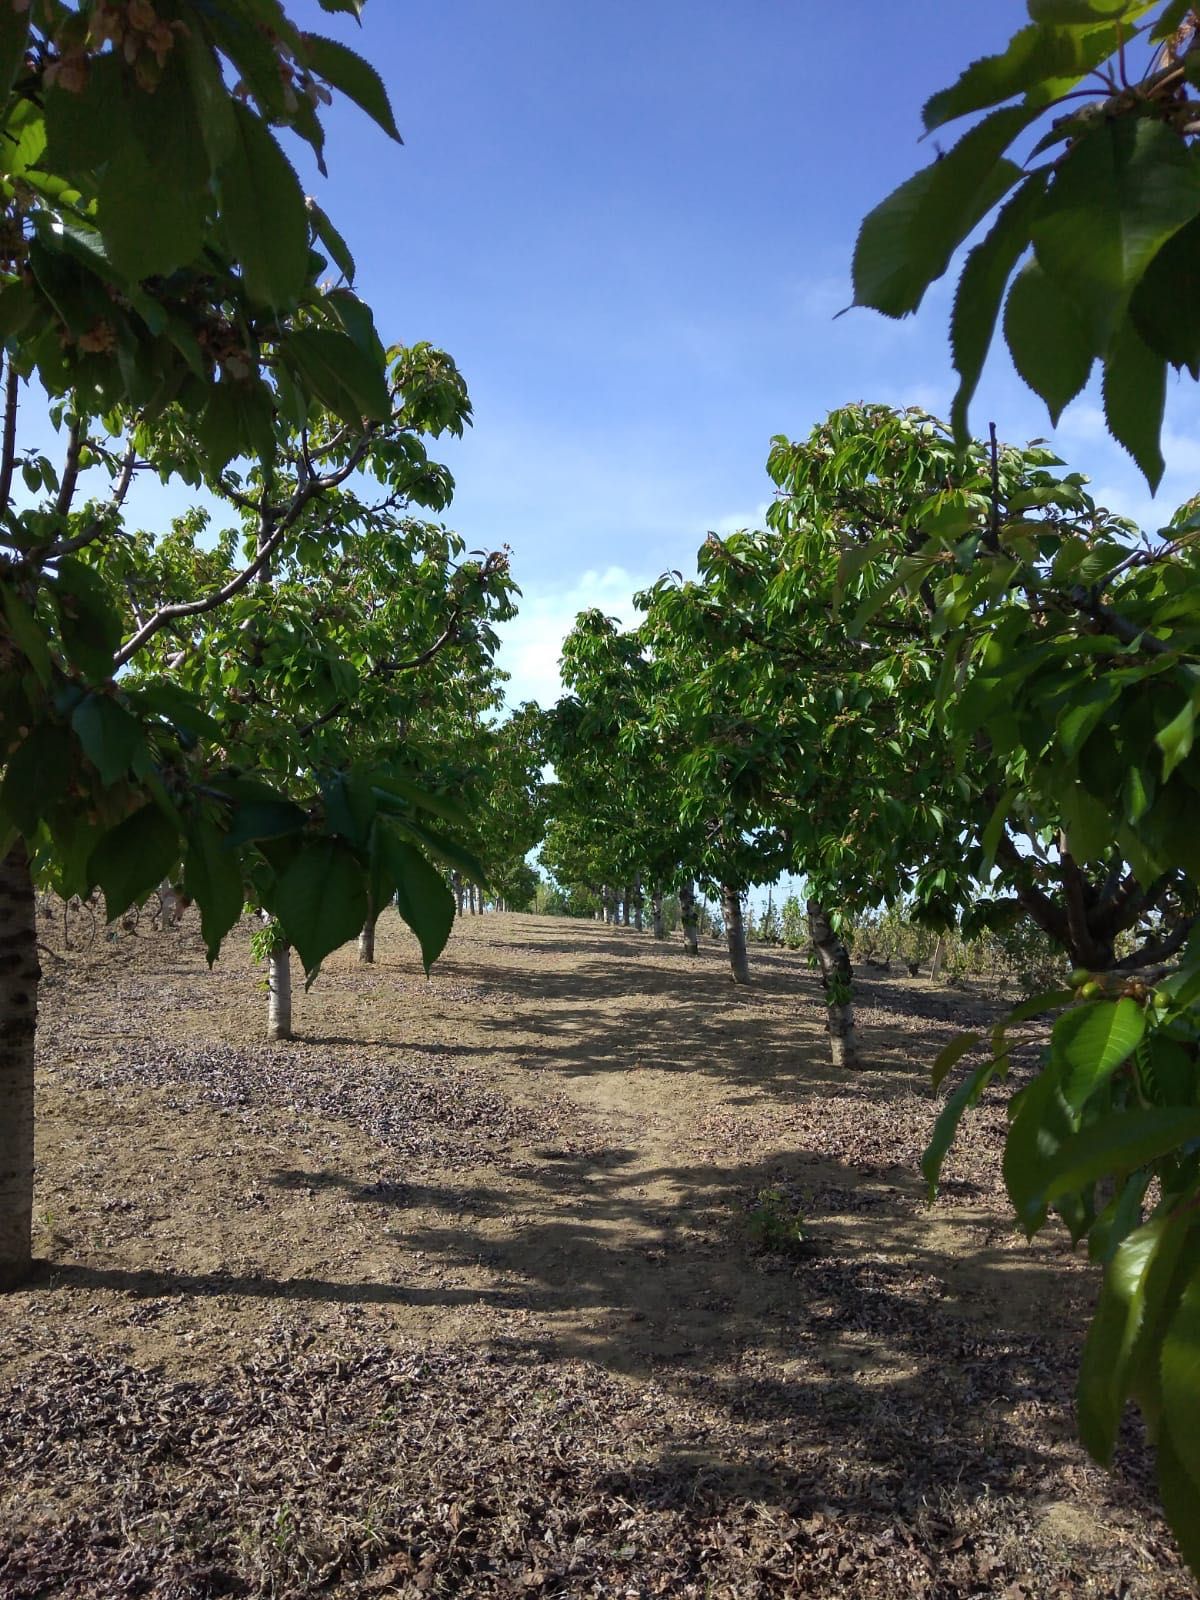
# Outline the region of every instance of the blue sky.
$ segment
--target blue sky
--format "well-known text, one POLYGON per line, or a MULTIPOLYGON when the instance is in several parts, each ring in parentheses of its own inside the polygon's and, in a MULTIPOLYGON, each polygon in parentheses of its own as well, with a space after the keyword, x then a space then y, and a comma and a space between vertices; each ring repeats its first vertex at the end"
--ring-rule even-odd
MULTIPOLYGON (((630 592, 672 567, 688 568, 705 533, 759 523, 770 491, 764 464, 773 433, 803 434, 833 406, 856 398, 926 406, 944 416, 953 390, 945 340, 951 284, 937 286, 918 316, 898 325, 864 310, 833 320, 850 299, 850 262, 857 225, 872 205, 935 151, 918 143, 920 104, 973 57, 1001 47, 1026 16, 1023 0, 985 6, 938 0, 832 6, 788 0, 369 0, 362 28, 300 0, 293 9, 303 26, 346 39, 382 71, 406 145, 399 149, 344 102, 329 112, 328 180, 304 177, 348 239, 384 339, 437 342, 453 354, 470 384, 477 422, 465 442, 445 450, 459 484, 449 519, 474 546, 511 545, 525 606, 507 632, 500 662, 513 673, 512 697, 554 698, 559 641, 577 609, 594 604, 631 621, 630 592)), ((1171 395, 1167 480, 1153 504, 1134 467, 1105 434, 1094 393, 1075 403, 1054 438, 1073 466, 1090 473, 1103 501, 1153 526, 1200 481, 1196 397, 1187 381, 1171 395)), ((1008 439, 1048 434, 1048 419, 998 354, 972 411, 980 431, 991 417, 1008 439)))

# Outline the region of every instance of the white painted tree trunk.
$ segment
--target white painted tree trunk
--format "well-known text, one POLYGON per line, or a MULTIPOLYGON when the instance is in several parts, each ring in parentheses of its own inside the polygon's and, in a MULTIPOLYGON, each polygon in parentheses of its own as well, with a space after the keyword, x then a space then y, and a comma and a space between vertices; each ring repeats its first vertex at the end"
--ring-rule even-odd
POLYGON ((358 957, 360 962, 364 963, 373 964, 375 959, 375 935, 377 917, 370 912, 360 932, 358 942, 358 957))
POLYGON ((809 933, 820 962, 827 1003, 827 1019, 832 1062, 835 1067, 855 1068, 861 1066, 852 998, 852 970, 848 949, 834 931, 828 915, 816 900, 808 900, 807 907, 809 933))
POLYGON ((37 957, 36 906, 25 843, 17 842, 0 864, 0 1291, 14 1287, 28 1277, 32 1266, 32 1220, 34 1163, 34 1051, 40 970, 37 957))
POLYGON ((634 926, 637 932, 643 931, 644 896, 641 877, 639 873, 634 882, 632 893, 632 900, 634 916, 634 926))
POLYGON ((267 1036, 269 1040, 278 1041, 290 1040, 293 1036, 292 1025, 292 981, 290 944, 281 944, 274 949, 268 959, 268 1015, 267 1036))
POLYGON ((653 890, 651 903, 652 909, 652 925, 653 935, 656 940, 665 940, 666 934, 663 907, 663 892, 661 887, 657 887, 653 890))
POLYGON ((740 892, 737 888, 727 885, 722 887, 722 907, 732 978, 735 984, 743 985, 750 982, 750 973, 740 892))
POLYGON ((933 954, 930 971, 930 980, 936 982, 940 977, 944 961, 945 951, 945 937, 938 935, 933 954))

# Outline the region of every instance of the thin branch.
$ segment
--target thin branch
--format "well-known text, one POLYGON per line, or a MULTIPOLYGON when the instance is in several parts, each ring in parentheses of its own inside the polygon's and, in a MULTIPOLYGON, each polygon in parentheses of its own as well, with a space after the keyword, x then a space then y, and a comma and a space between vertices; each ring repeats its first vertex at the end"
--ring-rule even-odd
POLYGON ((64 517, 69 513, 77 485, 82 441, 82 431, 79 416, 73 416, 70 426, 67 451, 61 483, 55 505, 55 511, 57 515, 64 517))
POLYGON ((1199 918, 1193 916, 1181 920, 1166 938, 1148 942, 1142 949, 1115 963, 1116 970, 1128 971, 1163 963, 1181 949, 1199 918))
POLYGON ((41 561, 46 562, 71 554, 93 542, 109 531, 111 517, 120 510, 129 491, 137 466, 136 451, 131 443, 123 459, 120 474, 112 495, 101 511, 82 533, 70 539, 58 541, 41 554, 41 561))
POLYGON ((12 480, 15 465, 19 375, 10 358, 5 386, 5 408, 2 443, 0 447, 0 513, 7 513, 11 496, 12 480))

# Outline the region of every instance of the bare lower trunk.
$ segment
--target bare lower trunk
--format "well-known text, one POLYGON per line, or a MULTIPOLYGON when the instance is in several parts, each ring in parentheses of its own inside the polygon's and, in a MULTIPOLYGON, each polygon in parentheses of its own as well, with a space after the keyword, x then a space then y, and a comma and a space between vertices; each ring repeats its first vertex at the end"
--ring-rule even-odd
POLYGON ((644 895, 640 873, 635 880, 632 893, 632 899, 634 915, 634 926, 637 932, 643 931, 644 895))
POLYGON ((369 908, 368 915, 360 932, 358 942, 358 956, 360 963, 374 963, 375 957, 375 936, 377 919, 373 908, 369 908))
POLYGON ((653 889, 651 902, 653 937, 657 940, 662 940, 666 938, 666 932, 663 908, 663 892, 660 886, 653 889))
POLYGON ((631 890, 627 886, 624 890, 621 905, 621 922, 623 926, 629 926, 630 920, 631 898, 631 890))
POLYGON ((945 956, 945 939, 939 935, 936 942, 931 963, 930 974, 931 981, 936 981, 940 978, 945 956))
POLYGON ((722 886, 722 906, 732 978, 735 984, 747 984, 750 980, 745 931, 740 893, 738 889, 730 886, 722 886))
POLYGON ((699 916, 693 882, 687 881, 680 887, 679 894, 683 935, 686 949, 690 955, 697 955, 699 948, 699 916))
POLYGON ((850 1068, 860 1066, 853 1006, 852 970, 848 949, 834 931, 828 915, 816 900, 808 900, 807 907, 809 933, 820 962, 826 998, 831 1057, 834 1066, 850 1068))
POLYGON ((268 959, 268 1015, 267 1036, 269 1040, 278 1041, 290 1040, 293 1036, 292 1027, 292 995, 291 952, 290 945, 282 944, 275 947, 268 959))
POLYGON ((461 873, 456 869, 451 874, 451 883, 456 905, 456 913, 459 917, 463 916, 465 891, 461 873))
POLYGON ((40 970, 37 957, 36 908, 25 843, 18 842, 0 864, 0 1291, 14 1287, 28 1277, 32 1264, 32 1210, 34 1167, 34 1050, 40 970))
POLYGON ((478 897, 476 885, 472 884, 468 884, 468 901, 470 914, 473 916, 478 914, 478 897))

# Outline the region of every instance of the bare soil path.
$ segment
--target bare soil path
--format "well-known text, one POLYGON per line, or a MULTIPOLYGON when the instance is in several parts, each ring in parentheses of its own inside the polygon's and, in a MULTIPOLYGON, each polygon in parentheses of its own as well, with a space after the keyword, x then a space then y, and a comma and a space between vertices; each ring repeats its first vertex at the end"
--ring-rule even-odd
POLYGON ((40 1066, 40 1274, 30 1290, 0 1302, 0 1597, 302 1595, 793 1596, 1185 1596, 1192 1593, 1154 1511, 1144 1452, 1132 1428, 1115 1480, 1095 1471, 1071 1440, 1070 1387, 1094 1274, 1052 1238, 1029 1247, 1011 1231, 998 1178, 1003 1101, 983 1106, 949 1165, 943 1198, 926 1206, 916 1168, 934 1112, 927 1067, 939 1043, 996 1006, 912 979, 866 980, 861 1014, 872 1067, 852 1075, 828 1066, 817 983, 796 955, 761 952, 751 990, 733 990, 716 946, 694 959, 645 935, 564 920, 493 916, 462 921, 430 981, 396 919, 384 919, 375 968, 341 951, 297 1004, 295 1044, 261 1043, 264 1002, 242 930, 209 974, 194 929, 129 937, 65 959, 48 954, 40 1066), (753 1225, 763 1190, 806 1221, 798 1253, 762 1251, 753 1225))

